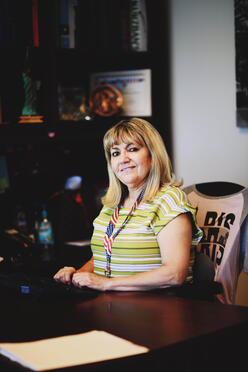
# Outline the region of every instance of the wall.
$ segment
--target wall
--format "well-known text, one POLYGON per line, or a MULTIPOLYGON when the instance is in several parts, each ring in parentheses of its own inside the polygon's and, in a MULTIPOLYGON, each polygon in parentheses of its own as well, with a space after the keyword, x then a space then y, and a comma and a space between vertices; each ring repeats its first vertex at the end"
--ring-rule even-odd
MULTIPOLYGON (((235 50, 234 27, 234 0, 171 0, 170 4, 171 18, 171 84, 173 155, 174 170, 178 177, 183 177, 185 186, 195 183, 210 181, 229 181, 238 183, 248 186, 248 129, 241 129, 236 126, 235 111, 236 104, 235 87, 235 50)), ((248 275, 241 274, 235 303, 248 306, 248 275)))

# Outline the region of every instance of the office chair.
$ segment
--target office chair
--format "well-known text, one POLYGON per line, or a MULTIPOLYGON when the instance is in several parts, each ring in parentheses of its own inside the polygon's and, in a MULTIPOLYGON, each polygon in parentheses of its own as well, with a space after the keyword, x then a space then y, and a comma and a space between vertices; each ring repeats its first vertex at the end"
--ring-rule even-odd
POLYGON ((208 182, 193 185, 183 188, 190 202, 197 209, 197 223, 204 233, 203 237, 197 247, 196 260, 194 268, 194 282, 197 284, 203 284, 207 287, 212 285, 217 299, 223 303, 230 304, 234 304, 239 275, 242 270, 248 274, 248 188, 231 182, 208 182), (221 284, 223 291, 217 286, 221 284))

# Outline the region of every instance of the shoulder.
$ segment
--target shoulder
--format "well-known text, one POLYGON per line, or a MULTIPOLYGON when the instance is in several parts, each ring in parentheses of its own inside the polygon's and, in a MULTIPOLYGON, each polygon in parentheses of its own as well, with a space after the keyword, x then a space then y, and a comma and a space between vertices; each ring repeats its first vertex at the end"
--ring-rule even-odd
POLYGON ((191 217, 191 220, 193 228, 193 243, 196 244, 198 243, 202 236, 202 232, 199 228, 196 221, 196 210, 189 202, 186 194, 180 187, 176 186, 165 186, 167 187, 162 187, 154 201, 157 205, 153 207, 156 212, 156 216, 153 222, 153 227, 156 234, 167 224, 176 217, 182 214, 189 213, 191 217))
POLYGON ((181 188, 176 186, 166 186, 161 188, 157 196, 155 197, 154 202, 157 203, 165 203, 171 206, 178 205, 182 205, 189 202, 188 201, 187 196, 181 188))
POLYGON ((186 194, 178 186, 172 186, 168 185, 170 186, 165 186, 161 188, 157 195, 149 205, 150 211, 153 211, 155 218, 168 218, 168 216, 174 216, 188 211, 189 207, 186 194))

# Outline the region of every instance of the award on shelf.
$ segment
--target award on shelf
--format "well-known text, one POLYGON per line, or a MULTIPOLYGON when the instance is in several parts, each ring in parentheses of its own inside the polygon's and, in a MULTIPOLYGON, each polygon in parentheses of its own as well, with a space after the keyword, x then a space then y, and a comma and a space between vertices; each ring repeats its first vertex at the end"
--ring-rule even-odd
POLYGON ((40 88, 40 81, 33 80, 32 76, 31 65, 29 59, 29 48, 27 48, 26 54, 25 65, 22 74, 23 81, 24 87, 24 104, 22 110, 22 114, 20 117, 19 123, 43 123, 43 116, 39 115, 37 109, 38 98, 37 94, 40 88))
POLYGON ((91 120, 92 118, 91 111, 87 104, 85 91, 84 87, 80 86, 65 86, 59 83, 58 88, 58 110, 59 120, 64 121, 76 121, 91 120))
POLYGON ((121 92, 116 88, 112 85, 108 84, 100 84, 95 87, 92 91, 90 95, 89 102, 91 110, 100 116, 107 117, 113 116, 120 113, 123 103, 123 97, 121 92))
MULTIPOLYGON (((139 70, 111 71, 99 72, 91 74, 90 79, 90 91, 92 92, 99 87, 104 85, 102 84, 110 85, 118 90, 121 94, 121 115, 130 117, 135 116, 147 117, 152 115, 152 106, 151 83, 151 69, 141 69, 139 70)), ((106 93, 102 92, 102 96, 106 93)))

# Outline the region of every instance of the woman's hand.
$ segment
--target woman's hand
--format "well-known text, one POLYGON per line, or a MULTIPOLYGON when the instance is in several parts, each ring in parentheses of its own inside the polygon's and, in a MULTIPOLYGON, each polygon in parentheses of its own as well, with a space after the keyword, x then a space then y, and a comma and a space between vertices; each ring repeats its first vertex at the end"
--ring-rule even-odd
POLYGON ((61 269, 55 274, 53 278, 57 281, 60 281, 64 283, 70 283, 71 281, 72 276, 76 271, 77 270, 73 267, 69 267, 65 266, 65 267, 61 269))
POLYGON ((99 276, 93 273, 87 272, 78 272, 74 273, 72 278, 72 282, 75 286, 80 287, 86 286, 93 289, 101 291, 106 291, 107 289, 107 285, 110 279, 106 278, 102 276, 99 276))

